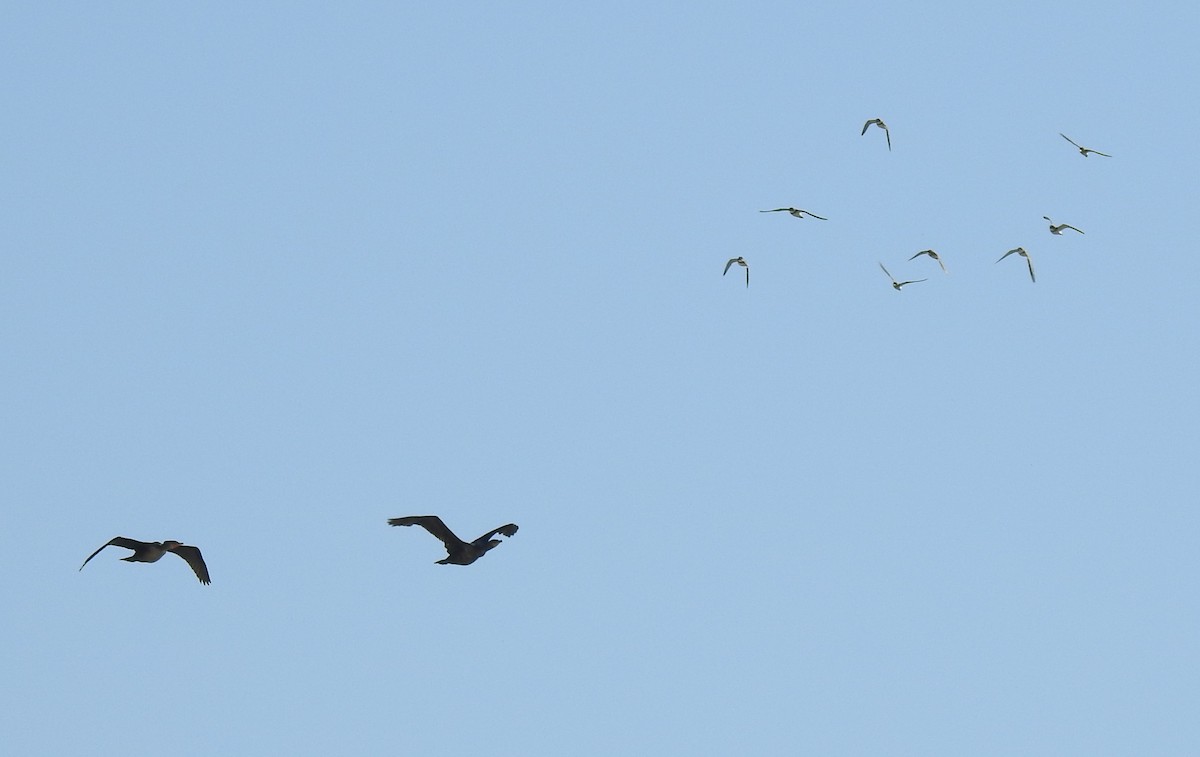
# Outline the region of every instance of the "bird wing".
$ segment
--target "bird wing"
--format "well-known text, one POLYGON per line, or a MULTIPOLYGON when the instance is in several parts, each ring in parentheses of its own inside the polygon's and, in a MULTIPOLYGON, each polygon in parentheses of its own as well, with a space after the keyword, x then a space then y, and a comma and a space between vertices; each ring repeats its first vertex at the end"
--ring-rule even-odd
POLYGON ((896 281, 887 269, 883 265, 880 261, 879 265, 892 282, 895 283, 896 281))
POLYGON ((997 263, 1001 261, 1010 255, 1015 253, 1019 251, 1016 248, 1005 253, 1001 258, 996 261, 997 263))
POLYGON ((1108 157, 1112 157, 1111 155, 1107 154, 1094 150, 1088 149, 1087 152, 1093 153, 1101 156, 1108 157))
POLYGON ((206 565, 199 549, 193 546, 182 545, 170 551, 185 560, 192 569, 201 583, 205 585, 210 584, 210 576, 206 565))
POLYGON ((885 135, 890 152, 892 148, 890 141, 890 133, 889 129, 885 126, 880 126, 885 130, 885 135))
POLYGON ((723 272, 723 276, 727 274, 728 270, 737 259, 732 257, 727 263, 723 272))
POLYGON ((823 217, 817 215, 807 211, 802 211, 811 217, 815 218, 819 220, 828 220, 827 218, 823 217))
POLYGON ((1060 133, 1060 137, 1061 136, 1070 143, 1080 149, 1084 149, 1077 143, 1076 143, 1064 134, 1060 133))
POLYGON ((761 210, 758 212, 772 212, 789 211, 793 210, 790 208, 776 208, 778 209, 765 210, 761 210))
POLYGON ((864 125, 862 131, 860 135, 865 135, 865 132, 871 123, 873 123, 873 120, 868 120, 864 125))
POLYGON ((750 271, 749 267, 747 264, 743 264, 746 269, 746 287, 748 288, 749 283, 750 271))
POLYGON ((513 536, 518 530, 518 525, 510 523, 492 530, 477 539, 476 543, 482 542, 485 543, 498 533, 508 537, 513 536))
POLYGON ((944 273, 948 273, 945 266, 944 267, 944 263, 941 259, 939 255, 936 259, 944 273))
POLYGON ((116 546, 130 549, 136 551, 143 547, 148 546, 148 543, 117 536, 119 537, 115 537, 92 553, 83 563, 79 570, 81 571, 86 564, 101 551, 108 546, 116 546))
POLYGON ((1026 258, 1028 267, 1031 277, 1032 282, 1036 283, 1036 279, 1034 271, 1034 268, 1031 257, 1030 258, 1027 253, 1024 257, 1026 258))
POLYGON ((1074 230, 1081 234, 1085 233, 1083 231, 1075 227, 1068 224, 1064 224, 1062 228, 1066 228, 1074 230))
POLYGON ((466 544, 450 530, 438 516, 427 515, 425 516, 410 516, 389 519, 388 523, 393 526, 402 526, 419 525, 442 542, 450 553, 455 548, 461 547, 466 544))
POLYGON ((918 283, 923 282, 928 280, 926 279, 922 279, 920 280, 916 280, 900 282, 900 287, 913 283, 918 283))

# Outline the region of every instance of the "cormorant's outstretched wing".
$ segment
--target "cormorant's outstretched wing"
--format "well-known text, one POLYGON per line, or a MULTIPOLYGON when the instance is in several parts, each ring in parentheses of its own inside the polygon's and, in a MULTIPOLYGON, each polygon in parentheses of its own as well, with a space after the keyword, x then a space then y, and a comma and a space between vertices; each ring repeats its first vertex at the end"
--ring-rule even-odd
POLYGON ((84 561, 79 570, 81 571, 84 566, 101 551, 108 546, 118 546, 136 551, 149 545, 147 543, 119 536, 112 539, 104 545, 103 545, 94 552, 84 561))
POLYGON ((477 539, 475 543, 485 543, 498 533, 508 537, 513 536, 518 530, 518 525, 510 523, 492 530, 477 539))
POLYGON ((186 561, 193 570, 200 582, 206 585, 210 584, 210 578, 209 573, 200 551, 197 547, 191 546, 183 545, 177 547, 171 551, 186 561))
POLYGON ((403 526, 418 525, 443 542, 448 552, 452 552, 466 544, 450 530, 438 516, 427 515, 425 516, 409 516, 389 519, 388 524, 394 526, 403 526))

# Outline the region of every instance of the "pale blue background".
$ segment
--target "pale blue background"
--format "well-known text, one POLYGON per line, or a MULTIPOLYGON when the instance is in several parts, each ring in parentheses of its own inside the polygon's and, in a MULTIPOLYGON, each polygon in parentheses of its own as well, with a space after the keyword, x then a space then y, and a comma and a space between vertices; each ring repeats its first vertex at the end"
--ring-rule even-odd
POLYGON ((758 3, 155 3, 9 3, 0 15, 2 262, 0 275, 5 521, 0 728, 9 754, 793 755, 1194 754, 1200 752, 1197 465, 1197 141, 1200 14, 1192 4, 758 3), (387 517, 437 512, 465 538, 514 520, 522 531, 471 568, 435 566, 441 546, 420 530, 387 528, 387 517), (200 545, 214 581, 202 588, 179 559, 132 566, 113 548, 76 573, 89 552, 115 535, 200 545), (827 223, 756 212, 789 204, 829 217, 827 223), (1019 258, 993 262, 1018 244, 1035 256, 1036 286, 1019 258), (721 268, 739 254, 753 266, 751 286, 721 268), (923 283, 893 292, 876 263, 923 283), (941 251, 951 274, 910 255, 929 246, 941 251), (858 132, 874 116, 890 123, 893 152, 878 131, 858 132), (1087 232, 1051 237, 1043 214, 1087 232), (1114 158, 1080 156, 1058 132, 1114 158))

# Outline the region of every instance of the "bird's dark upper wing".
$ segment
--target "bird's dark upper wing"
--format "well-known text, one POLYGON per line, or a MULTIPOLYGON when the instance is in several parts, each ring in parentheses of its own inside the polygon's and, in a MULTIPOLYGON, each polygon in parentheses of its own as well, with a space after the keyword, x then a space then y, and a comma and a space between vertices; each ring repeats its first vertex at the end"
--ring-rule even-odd
POLYGON ((865 135, 865 132, 869 126, 873 121, 872 120, 868 120, 864 125, 862 130, 861 135, 865 135))
POLYGON ((498 533, 508 537, 513 536, 518 530, 518 525, 510 523, 492 530, 480 537, 476 542, 483 542, 485 543, 498 533))
POLYGON ((1031 259, 1027 254, 1026 257, 1027 263, 1031 278, 1032 282, 1036 283, 1036 279, 1034 271, 1034 267, 1031 259))
POLYGON ((454 551, 454 547, 459 547, 466 544, 448 528, 438 516, 427 515, 425 516, 409 516, 389 519, 388 523, 393 526, 403 526, 418 525, 443 542, 448 551, 454 551))
POLYGON ((1061 136, 1070 143, 1077 147, 1077 148, 1084 149, 1064 134, 1060 132, 1060 136, 1061 136))
POLYGON ((729 260, 726 265, 724 269, 723 275, 726 275, 729 269, 734 262, 736 262, 736 258, 729 260))
POLYGON ((193 546, 184 546, 177 547, 172 551, 177 555, 185 560, 193 570, 200 582, 206 585, 210 584, 210 578, 208 570, 199 549, 193 546))
POLYGON ((772 212, 789 211, 793 210, 790 208, 776 208, 778 209, 765 210, 761 210, 758 212, 772 212))
POLYGON ((880 262, 879 264, 881 268, 889 278, 890 279, 894 282, 896 281, 894 278, 882 263, 880 262))
POLYGON ((886 127, 882 127, 884 128, 887 144, 889 148, 889 152, 892 149, 890 141, 890 132, 886 127))
POLYGON ((1107 157, 1112 157, 1111 155, 1107 154, 1094 150, 1088 149, 1088 153, 1089 152, 1102 156, 1107 157))
POLYGON ((94 552, 84 561, 79 570, 81 571, 86 564, 101 551, 108 546, 117 546, 134 550, 136 551, 141 548, 149 545, 147 543, 119 536, 112 539, 104 545, 103 545, 94 552))
POLYGON ((810 212, 806 211, 804 211, 806 214, 810 216, 819 220, 828 220, 827 218, 819 216, 810 212))

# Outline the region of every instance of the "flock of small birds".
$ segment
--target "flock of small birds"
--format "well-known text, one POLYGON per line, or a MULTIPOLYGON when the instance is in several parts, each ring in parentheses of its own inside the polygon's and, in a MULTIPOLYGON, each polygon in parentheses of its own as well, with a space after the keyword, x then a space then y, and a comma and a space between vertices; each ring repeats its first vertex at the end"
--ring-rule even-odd
MULTIPOLYGON (((824 221, 828 219, 806 210, 792 207, 783 207, 758 211, 762 213, 785 212, 798 219, 812 218, 824 221)), ((1036 283, 1036 276, 1032 259, 1027 251, 1021 246, 1005 252, 996 262, 998 263, 1011 255, 1015 254, 1025 259, 1032 283, 1036 283)), ((869 127, 876 126, 884 132, 888 149, 891 152, 890 132, 885 122, 879 118, 872 118, 864 123, 860 136, 865 135, 869 127)), ((1042 216, 1049 224, 1050 234, 1061 236, 1065 229, 1084 234, 1081 229, 1067 223, 1057 224, 1047 216, 1042 216)), ((906 285, 928 281, 924 278, 914 280, 898 281, 880 261, 879 266, 890 280, 893 288, 898 292, 906 285)), ((722 276, 727 274, 730 268, 735 264, 745 269, 745 284, 749 287, 749 263, 741 256, 727 260, 722 276)), ((1081 155, 1086 158, 1091 154, 1107 157, 1113 157, 1106 153, 1082 146, 1060 132, 1060 136, 1078 149, 1081 155)), ((943 272, 949 273, 940 254, 930 248, 916 253, 909 260, 925 255, 937 262, 943 272)))
MULTIPOLYGON (((464 541, 454 534, 437 515, 423 515, 388 519, 388 524, 392 526, 405 526, 418 525, 440 540, 446 549, 447 557, 436 562, 440 564, 469 565, 503 542, 493 537, 498 534, 511 538, 518 530, 518 525, 510 523, 496 528, 471 542, 464 541)), ((187 562, 201 583, 208 586, 211 582, 209 570, 199 549, 174 540, 159 542, 145 542, 118 536, 103 545, 85 559, 79 570, 83 569, 88 562, 108 546, 115 546, 133 550, 133 554, 120 559, 129 562, 155 563, 168 552, 175 554, 187 562)))

